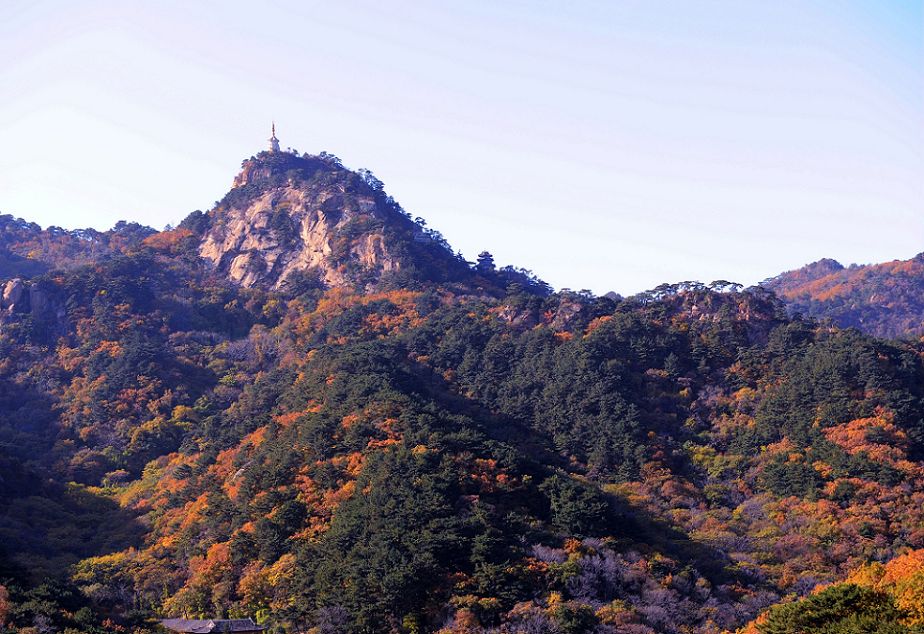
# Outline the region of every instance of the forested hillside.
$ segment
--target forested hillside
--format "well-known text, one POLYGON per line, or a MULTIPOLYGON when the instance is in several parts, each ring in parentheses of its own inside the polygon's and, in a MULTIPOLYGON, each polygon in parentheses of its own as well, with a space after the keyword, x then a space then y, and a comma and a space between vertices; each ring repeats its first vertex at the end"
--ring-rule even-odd
POLYGON ((208 213, 193 213, 176 229, 155 233, 124 226, 91 241, 14 222, 0 324, 0 621, 14 632, 153 632, 157 617, 253 617, 274 632, 393 632, 716 633, 744 628, 753 632, 905 632, 924 624, 920 549, 924 549, 924 343, 881 339, 789 314, 772 291, 723 283, 667 286, 627 300, 551 290, 528 271, 496 267, 487 252, 470 265, 419 220, 411 220, 371 174, 346 171, 336 158, 261 155, 247 161, 233 191, 208 213))
POLYGON ((774 291, 789 305, 791 310, 819 319, 827 319, 842 327, 855 327, 872 335, 891 338, 924 335, 924 253, 906 261, 898 260, 879 264, 845 267, 833 260, 821 260, 797 270, 784 273, 765 282, 764 286, 774 291))

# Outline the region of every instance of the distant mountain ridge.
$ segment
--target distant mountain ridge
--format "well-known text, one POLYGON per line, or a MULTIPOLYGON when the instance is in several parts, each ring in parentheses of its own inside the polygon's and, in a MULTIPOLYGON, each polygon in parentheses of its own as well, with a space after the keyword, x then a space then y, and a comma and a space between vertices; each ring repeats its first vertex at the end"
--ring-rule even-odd
POLYGON ((776 293, 792 311, 817 319, 829 319, 840 327, 855 327, 872 335, 888 338, 924 335, 924 252, 912 258, 877 264, 844 266, 832 259, 824 259, 766 280, 762 285, 776 293))

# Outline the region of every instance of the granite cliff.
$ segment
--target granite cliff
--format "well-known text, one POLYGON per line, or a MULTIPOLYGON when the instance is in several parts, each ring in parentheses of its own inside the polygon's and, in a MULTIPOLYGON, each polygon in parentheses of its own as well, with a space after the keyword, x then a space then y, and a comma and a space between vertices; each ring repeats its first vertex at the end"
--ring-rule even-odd
POLYGON ((204 218, 198 254, 218 271, 243 287, 280 288, 297 279, 308 277, 325 286, 367 288, 386 280, 425 279, 435 281, 453 281, 470 275, 466 262, 454 255, 440 235, 413 221, 384 190, 380 181, 366 171, 352 172, 330 155, 313 156, 279 152, 264 152, 244 162, 230 192, 204 218))

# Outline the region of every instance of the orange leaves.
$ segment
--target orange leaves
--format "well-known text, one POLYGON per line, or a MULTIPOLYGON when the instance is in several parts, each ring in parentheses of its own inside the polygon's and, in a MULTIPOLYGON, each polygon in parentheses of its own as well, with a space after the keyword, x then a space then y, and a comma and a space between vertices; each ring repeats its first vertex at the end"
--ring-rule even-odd
POLYGON ((122 347, 118 341, 104 340, 97 345, 96 351, 104 353, 114 358, 120 356, 122 353, 122 347))
POLYGON ((304 501, 311 507, 312 513, 308 520, 308 526, 295 536, 303 538, 309 538, 314 537, 324 532, 329 528, 330 520, 339 505, 353 495, 356 489, 356 480, 347 480, 340 488, 319 491, 314 482, 303 475, 299 479, 299 488, 302 492, 304 501))
POLYGON ((384 439, 372 439, 368 441, 367 446, 368 449, 379 449, 388 447, 400 444, 401 441, 397 438, 388 438, 384 439))
POLYGON ((283 428, 289 427, 293 423, 299 419, 303 414, 302 412, 289 412, 289 413, 277 415, 275 418, 276 422, 283 428))
POLYGON ((909 461, 907 454, 908 440, 906 434, 894 424, 891 413, 881 411, 872 417, 852 420, 847 423, 826 428, 822 430, 827 439, 839 446, 851 455, 864 454, 873 461, 890 465, 904 471, 918 475, 923 474, 920 466, 909 461))
POLYGON ((607 322, 612 320, 613 316, 607 315, 605 316, 599 317, 591 321, 587 327, 584 334, 584 338, 588 337, 596 330, 601 326, 607 322))
POLYGON ((210 545, 205 556, 192 557, 189 562, 189 576, 182 589, 164 602, 164 610, 173 613, 204 616, 209 613, 225 609, 234 587, 234 576, 229 542, 220 542, 210 545))
POLYGON ((322 504, 325 508, 334 509, 339 506, 342 502, 351 497, 354 493, 356 488, 356 483, 354 479, 346 482, 343 486, 338 489, 330 491, 324 495, 322 504))
MULTIPOLYGON (((320 412, 324 408, 324 404, 312 398, 305 409, 301 411, 290 412, 276 415, 273 419, 283 428, 288 428, 302 417, 308 414, 312 414, 320 412)), ((330 376, 327 381, 329 383, 333 381, 334 377, 330 376)))
POLYGON ((881 583, 895 585, 903 583, 916 576, 924 574, 924 549, 919 549, 908 552, 890 561, 885 565, 884 574, 881 579, 881 583))
POLYGON ((237 501, 243 481, 236 473, 224 483, 222 487, 229 499, 233 501, 237 501))
POLYGON ((183 228, 175 229, 154 234, 144 239, 143 243, 144 245, 156 250, 175 253, 185 246, 184 245, 196 237, 191 230, 183 228))
POLYGON ((769 444, 765 447, 765 451, 769 454, 787 453, 791 456, 797 449, 790 439, 784 436, 779 442, 769 444))
POLYGON ((338 466, 342 467, 345 472, 350 476, 354 478, 358 477, 362 469, 364 461, 364 455, 360 452, 352 452, 344 456, 335 457, 332 462, 338 466))
POLYGON ((259 447, 265 441, 268 430, 267 426, 262 426, 245 436, 241 441, 241 445, 249 445, 253 448, 259 447))
POLYGON ((889 593, 894 599, 897 607, 907 613, 905 624, 912 626, 924 624, 924 549, 910 551, 883 564, 873 563, 860 568, 849 576, 847 581, 889 593))
POLYGON ((360 420, 360 415, 356 413, 352 413, 343 417, 341 421, 341 425, 344 429, 348 429, 360 420))
POLYGON ((493 493, 499 490, 504 490, 509 488, 512 482, 510 476, 499 468, 496 459, 487 459, 477 458, 472 461, 471 466, 472 472, 470 477, 478 485, 480 494, 488 494, 493 493))
POLYGON ((252 562, 245 568, 238 583, 238 592, 243 602, 252 613, 262 609, 281 609, 289 599, 280 591, 292 578, 295 572, 295 566, 296 560, 294 555, 288 553, 281 556, 272 566, 266 567, 259 561, 252 562))
POLYGON ((190 568, 194 575, 213 575, 220 572, 231 565, 231 554, 229 542, 219 542, 211 545, 208 549, 205 558, 193 557, 190 562, 190 568))
POLYGON ((184 529, 192 525, 202 519, 202 513, 208 508, 207 495, 203 493, 193 501, 186 504, 183 509, 183 518, 180 523, 179 528, 184 529))
POLYGON ((366 294, 358 294, 345 288, 340 287, 328 290, 318 302, 314 311, 298 318, 294 325, 298 338, 307 338, 324 324, 353 308, 388 303, 394 308, 378 310, 364 317, 362 326, 349 337, 335 338, 332 343, 346 343, 353 336, 388 336, 419 325, 424 322, 417 310, 416 302, 421 293, 415 291, 403 290, 366 294))
POLYGON ((208 473, 219 479, 224 479, 229 477, 234 471, 233 462, 239 452, 238 448, 229 448, 218 453, 213 464, 208 467, 208 473))

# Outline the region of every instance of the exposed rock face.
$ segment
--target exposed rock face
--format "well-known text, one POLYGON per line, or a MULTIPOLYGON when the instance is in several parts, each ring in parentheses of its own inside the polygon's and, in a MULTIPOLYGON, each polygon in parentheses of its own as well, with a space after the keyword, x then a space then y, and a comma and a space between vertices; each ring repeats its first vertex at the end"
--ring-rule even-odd
POLYGON ((30 315, 42 321, 44 329, 51 328, 49 332, 62 333, 66 330, 66 311, 62 303, 53 297, 41 282, 27 282, 17 277, 3 284, 3 291, 0 297, 0 326, 17 320, 26 315, 30 315))
POLYGON ((209 227, 200 243, 199 254, 234 281, 244 286, 281 287, 297 273, 306 271, 328 286, 363 286, 377 281, 384 273, 397 272, 418 262, 423 252, 452 260, 452 253, 431 240, 417 240, 420 230, 381 189, 373 179, 368 180, 330 160, 284 153, 263 153, 244 163, 242 171, 235 179, 232 191, 209 214, 209 227))
POLYGON ((15 308, 20 303, 25 291, 26 287, 21 279, 17 278, 9 281, 5 285, 2 297, 2 307, 12 312, 15 308))
POLYGON ((35 284, 31 284, 29 287, 29 306, 32 313, 37 315, 41 315, 49 312, 51 308, 51 302, 49 296, 45 291, 35 284))

